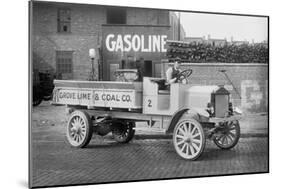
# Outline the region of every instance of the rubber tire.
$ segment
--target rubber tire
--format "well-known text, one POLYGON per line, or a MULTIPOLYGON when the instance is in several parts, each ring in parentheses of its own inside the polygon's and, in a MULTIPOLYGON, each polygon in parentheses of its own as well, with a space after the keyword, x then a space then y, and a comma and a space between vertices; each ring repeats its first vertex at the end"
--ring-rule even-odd
POLYGON ((83 148, 87 146, 92 138, 93 130, 92 122, 89 115, 84 111, 78 110, 76 110, 72 112, 68 120, 66 131, 66 137, 69 144, 73 147, 79 148, 83 148), (71 139, 70 135, 69 130, 70 123, 73 117, 76 117, 74 116, 78 116, 82 118, 85 123, 86 127, 86 135, 82 143, 80 144, 74 144, 71 139))
POLYGON ((216 139, 215 137, 213 140, 216 145, 217 146, 222 149, 224 150, 228 150, 234 147, 238 142, 240 138, 240 125, 238 121, 237 122, 236 128, 237 130, 236 129, 237 134, 236 137, 233 143, 229 146, 222 146, 216 139))
POLYGON ((133 128, 135 127, 135 123, 133 122, 116 122, 112 124, 114 125, 113 126, 112 133, 114 140, 118 142, 119 143, 127 143, 132 140, 133 136, 134 138, 135 130, 133 128), (125 137, 119 137, 123 135, 124 130, 125 129, 121 127, 127 127, 128 133, 129 134, 125 137))
POLYGON ((205 134, 202 126, 199 122, 192 118, 189 118, 185 119, 180 119, 176 125, 174 129, 173 136, 173 142, 174 148, 177 154, 182 158, 186 160, 194 161, 195 160, 199 158, 204 150, 205 146, 206 140, 205 134), (200 150, 198 154, 192 158, 188 158, 181 156, 177 150, 177 148, 175 142, 175 137, 177 129, 181 124, 182 122, 186 122, 188 121, 194 123, 192 124, 197 124, 199 127, 199 129, 202 134, 202 145, 200 150))

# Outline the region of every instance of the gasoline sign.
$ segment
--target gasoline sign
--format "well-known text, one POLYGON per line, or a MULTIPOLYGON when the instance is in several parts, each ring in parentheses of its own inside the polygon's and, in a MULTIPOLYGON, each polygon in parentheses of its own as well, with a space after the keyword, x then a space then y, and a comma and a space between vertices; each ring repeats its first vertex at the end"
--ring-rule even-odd
POLYGON ((124 35, 118 34, 108 34, 105 39, 105 44, 108 51, 113 52, 127 52, 131 51, 138 52, 166 52, 165 44, 166 44, 167 35, 139 35, 135 34, 135 35, 128 34, 124 35))

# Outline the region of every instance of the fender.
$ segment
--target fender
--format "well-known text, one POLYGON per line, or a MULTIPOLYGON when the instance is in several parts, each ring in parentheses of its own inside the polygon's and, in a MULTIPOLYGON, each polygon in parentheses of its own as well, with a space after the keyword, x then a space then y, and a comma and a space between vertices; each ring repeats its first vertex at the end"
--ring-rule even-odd
POLYGON ((203 121, 201 120, 207 121, 205 120, 209 118, 206 117, 206 114, 201 111, 199 111, 187 108, 188 107, 184 107, 173 114, 172 118, 169 123, 168 128, 166 131, 166 134, 171 133, 173 133, 174 128, 178 122, 181 118, 190 118, 194 119, 199 122, 203 121))

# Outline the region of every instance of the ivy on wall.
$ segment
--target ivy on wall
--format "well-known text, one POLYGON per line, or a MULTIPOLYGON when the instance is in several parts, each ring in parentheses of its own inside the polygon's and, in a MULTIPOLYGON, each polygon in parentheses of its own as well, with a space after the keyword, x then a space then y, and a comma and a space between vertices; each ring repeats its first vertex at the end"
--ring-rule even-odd
POLYGON ((171 42, 166 43, 168 46, 166 56, 167 54, 167 58, 171 60, 177 57, 181 58, 184 62, 205 63, 219 62, 220 63, 268 63, 269 58, 268 57, 268 46, 265 44, 240 44, 242 45, 228 44, 215 46, 210 44, 200 43, 199 44, 193 43, 187 44, 189 43, 171 42))

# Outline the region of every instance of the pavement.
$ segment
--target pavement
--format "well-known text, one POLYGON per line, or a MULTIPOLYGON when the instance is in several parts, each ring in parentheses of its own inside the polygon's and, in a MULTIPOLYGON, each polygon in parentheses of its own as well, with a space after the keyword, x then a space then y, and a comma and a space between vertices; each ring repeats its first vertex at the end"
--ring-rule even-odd
POLYGON ((195 161, 187 161, 179 157, 175 151, 171 139, 171 135, 167 135, 148 132, 143 132, 137 131, 135 136, 131 142, 127 144, 120 144, 114 141, 110 135, 104 137, 93 135, 91 142, 86 148, 80 149, 70 147, 65 138, 65 126, 67 122, 65 107, 61 106, 51 106, 48 102, 44 102, 39 106, 34 108, 32 113, 31 136, 31 179, 32 187, 71 185, 92 183, 92 184, 113 182, 136 181, 178 178, 186 178, 204 176, 225 175, 255 173, 267 173, 269 170, 268 147, 268 115, 264 113, 247 115, 240 121, 241 131, 241 137, 237 145, 232 150, 221 150, 211 141, 207 139, 205 148, 201 156, 195 161))
POLYGON ((33 187, 70 185, 81 184, 96 184, 112 182, 141 181, 147 180, 197 177, 206 176, 260 173, 266 173, 269 171, 268 150, 268 141, 267 137, 257 137, 241 138, 238 144, 231 150, 221 150, 208 140, 203 153, 196 161, 187 161, 179 157, 175 151, 171 140, 163 139, 132 140, 129 144, 120 144, 106 138, 102 142, 98 140, 91 140, 90 144, 86 148, 80 149, 70 147, 63 138, 62 136, 50 136, 48 132, 41 132, 33 135, 37 137, 33 141, 32 167, 31 182, 33 187))

